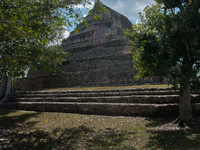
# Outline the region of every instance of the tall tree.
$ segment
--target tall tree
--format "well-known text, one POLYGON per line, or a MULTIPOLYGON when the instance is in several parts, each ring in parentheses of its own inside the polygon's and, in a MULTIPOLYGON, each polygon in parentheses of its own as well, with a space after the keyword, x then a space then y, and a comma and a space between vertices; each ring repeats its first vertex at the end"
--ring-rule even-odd
POLYGON ((150 75, 158 76, 158 78, 161 82, 164 78, 168 78, 169 83, 171 83, 176 90, 177 88, 180 92, 179 115, 177 121, 181 124, 188 124, 195 123, 192 112, 191 101, 191 90, 200 90, 200 82, 198 76, 200 65, 200 0, 176 0, 172 1, 164 0, 156 0, 156 4, 148 6, 144 9, 144 14, 140 14, 141 21, 137 24, 133 25, 133 32, 129 31, 125 31, 126 36, 130 39, 132 53, 135 67, 138 71, 136 77, 141 79, 150 75))
MULTIPOLYGON (((58 65, 63 59, 67 54, 60 49, 55 50, 55 46, 54 48, 49 48, 49 42, 53 42, 63 32, 56 32, 61 31, 63 26, 72 26, 73 24, 77 24, 82 21, 83 18, 80 9, 75 5, 81 4, 85 6, 87 4, 91 4, 90 0, 1 0, 0 3, 0 99, 1 103, 5 101, 14 94, 12 86, 12 79, 20 76, 24 76, 27 67, 34 67, 40 70, 47 69, 54 71, 59 71, 58 65), (72 17, 75 21, 70 21, 72 17)), ((97 2, 100 0, 93 0, 97 2)))

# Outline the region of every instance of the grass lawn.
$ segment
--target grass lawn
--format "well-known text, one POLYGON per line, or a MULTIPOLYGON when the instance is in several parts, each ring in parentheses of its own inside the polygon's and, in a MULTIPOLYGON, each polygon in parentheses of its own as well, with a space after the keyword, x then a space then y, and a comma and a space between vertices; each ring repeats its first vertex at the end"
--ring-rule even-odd
POLYGON ((200 131, 196 130, 195 131, 179 128, 180 129, 162 128, 158 128, 161 126, 175 119, 176 118, 156 118, 138 117, 104 116, 85 115, 64 113, 34 112, 20 111, 0 110, 0 150, 11 150, 15 149, 20 150, 90 150, 88 149, 96 150, 100 149, 101 150, 111 149, 126 150, 148 149, 153 150, 157 149, 170 150, 191 150, 200 149, 200 131))

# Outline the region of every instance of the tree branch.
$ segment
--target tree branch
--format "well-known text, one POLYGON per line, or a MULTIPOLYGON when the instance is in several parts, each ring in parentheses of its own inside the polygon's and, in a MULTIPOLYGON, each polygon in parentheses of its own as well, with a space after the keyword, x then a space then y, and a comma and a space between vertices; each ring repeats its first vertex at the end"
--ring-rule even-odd
POLYGON ((189 61, 191 61, 191 58, 189 52, 188 44, 187 40, 188 39, 184 40, 184 42, 186 45, 187 53, 189 61))
POLYGON ((173 9, 171 7, 171 11, 173 15, 174 17, 175 15, 173 9))

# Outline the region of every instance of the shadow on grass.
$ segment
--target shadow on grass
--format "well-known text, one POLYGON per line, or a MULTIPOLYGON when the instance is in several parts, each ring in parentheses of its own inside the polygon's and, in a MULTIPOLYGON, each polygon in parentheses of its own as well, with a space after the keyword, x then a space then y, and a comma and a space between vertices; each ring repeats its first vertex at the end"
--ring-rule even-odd
MULTIPOLYGON (((157 127, 165 124, 172 121, 175 118, 146 118, 142 120, 148 123, 144 125, 147 127, 141 126, 135 127, 135 123, 133 121, 130 125, 126 123, 120 123, 123 121, 129 121, 125 119, 119 119, 119 125, 123 127, 121 128, 112 127, 109 123, 105 125, 101 122, 97 123, 105 127, 94 128, 94 125, 77 125, 69 126, 69 124, 65 124, 61 129, 59 125, 48 130, 43 127, 49 127, 42 125, 41 120, 37 122, 37 116, 41 113, 29 113, 21 112, 12 114, 7 113, 2 113, 5 115, 2 115, 0 110, 0 135, 2 131, 4 136, 2 142, 0 137, 0 149, 5 150, 9 150, 13 149, 20 150, 53 150, 84 149, 121 149, 132 149, 130 150, 139 149, 164 149, 168 150, 175 149, 179 150, 186 149, 199 149, 200 145, 200 132, 194 132, 181 130, 173 131, 169 127, 167 131, 163 130, 157 130, 156 126, 157 127), (133 126, 133 130, 129 130, 129 126, 133 126)), ((43 119, 46 117, 39 117, 38 118, 43 119)), ((138 123, 142 123, 140 120, 138 123)), ((77 120, 76 123, 79 123, 77 120)), ((76 117, 72 119, 76 119, 76 117)), ((80 117, 79 121, 81 121, 80 117)))
POLYGON ((148 117, 145 119, 149 121, 150 122, 145 125, 147 127, 156 127, 161 126, 165 124, 173 122, 176 118, 177 117, 148 117))
MULTIPOLYGON (((84 126, 80 126, 78 127, 69 129, 67 128, 63 129, 59 128, 56 129, 51 132, 47 132, 39 130, 32 131, 26 132, 17 132, 19 133, 14 132, 10 133, 8 137, 6 137, 8 140, 7 144, 6 141, 2 144, 3 149, 9 149, 26 150, 49 150, 53 149, 58 150, 79 149, 112 149, 113 146, 116 149, 127 149, 130 147, 121 146, 121 143, 127 139, 123 138, 127 133, 119 131, 114 130, 110 130, 107 132, 103 131, 102 133, 94 131, 93 129, 84 126)), ((134 148, 130 148, 132 149, 134 150, 134 148)))
POLYGON ((77 127, 70 128, 56 128, 52 131, 51 129, 50 131, 37 128, 38 121, 30 121, 34 118, 38 118, 37 117, 40 113, 19 113, 10 114, 16 111, 10 111, 4 112, 0 111, 0 122, 1 120, 0 129, 0 149, 5 150, 9 150, 13 149, 18 150, 50 150, 52 149, 57 150, 80 149, 112 149, 113 146, 115 150, 116 149, 134 149, 134 147, 130 147, 122 146, 122 143, 127 140, 125 137, 128 134, 135 134, 133 133, 127 133, 127 131, 118 130, 110 128, 108 128, 105 130, 95 131, 95 128, 88 127, 81 125, 77 127), (32 118, 31 120, 27 119, 32 118))
MULTIPOLYGON (((0 129, 10 129, 10 127, 14 129, 15 128, 21 128, 25 125, 24 124, 26 121, 27 120, 32 117, 35 117, 41 113, 16 113, 20 111, 5 110, 1 110, 0 113, 0 129), (12 113, 15 113, 15 115, 8 115, 12 113)), ((28 122, 28 127, 34 126, 36 122, 28 122)))
POLYGON ((174 149, 178 150, 189 149, 200 149, 200 128, 186 128, 173 124, 169 124, 177 118, 173 117, 165 117, 161 118, 151 117, 145 119, 149 121, 150 122, 145 125, 148 128, 154 128, 147 131, 149 134, 150 135, 148 145, 147 143, 146 148, 155 149, 161 149, 170 150, 174 149))
POLYGON ((150 132, 152 136, 150 137, 149 138, 149 142, 146 146, 146 148, 151 147, 151 149, 161 149, 170 150, 174 149, 178 150, 189 149, 199 149, 200 147, 200 134, 196 133, 196 134, 191 132, 181 131, 155 131, 151 130, 153 131, 148 131, 150 132))
POLYGON ((12 110, 0 109, 0 117, 1 117, 8 114, 16 112, 17 111, 12 110))

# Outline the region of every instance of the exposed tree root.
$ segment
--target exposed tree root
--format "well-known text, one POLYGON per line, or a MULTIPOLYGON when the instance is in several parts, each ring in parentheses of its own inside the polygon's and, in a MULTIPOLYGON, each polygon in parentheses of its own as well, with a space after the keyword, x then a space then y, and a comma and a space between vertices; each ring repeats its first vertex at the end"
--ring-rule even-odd
POLYGON ((170 124, 174 124, 184 128, 190 128, 192 126, 197 124, 198 123, 194 120, 192 120, 188 123, 183 121, 178 117, 178 118, 171 122, 170 124))
POLYGON ((16 96, 14 95, 16 95, 14 90, 11 90, 13 91, 9 94, 6 94, 2 100, 0 101, 0 105, 1 104, 9 100, 11 98, 16 96))
POLYGON ((157 131, 182 131, 195 132, 199 132, 200 130, 200 122, 198 120, 200 119, 200 116, 199 119, 198 118, 196 123, 195 121, 190 123, 191 124, 186 124, 186 123, 182 121, 178 118, 173 121, 162 125, 157 127, 156 128, 157 131))
POLYGON ((12 83, 12 79, 10 76, 6 79, 8 80, 6 81, 0 85, 1 87, 2 92, 1 90, 0 104, 1 104, 5 102, 10 99, 10 98, 15 96, 16 94, 13 88, 12 83))

